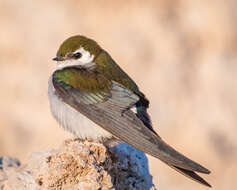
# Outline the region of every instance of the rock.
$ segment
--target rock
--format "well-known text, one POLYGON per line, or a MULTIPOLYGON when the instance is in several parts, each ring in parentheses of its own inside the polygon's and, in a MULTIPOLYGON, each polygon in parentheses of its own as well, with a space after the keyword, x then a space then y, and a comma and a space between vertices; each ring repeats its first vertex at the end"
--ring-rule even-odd
POLYGON ((18 159, 9 157, 7 156, 3 156, 5 157, 0 157, 0 182, 5 180, 9 177, 6 177, 11 175, 11 172, 15 172, 15 169, 19 167, 20 165, 20 161, 18 159))
POLYGON ((155 190, 155 187, 152 182, 152 176, 149 174, 147 158, 144 153, 137 150, 125 143, 120 143, 108 148, 100 143, 86 141, 82 141, 78 139, 66 140, 59 149, 44 151, 32 154, 27 164, 21 167, 18 160, 7 157, 8 158, 3 157, 0 162, 0 190, 7 190, 14 189, 29 190, 43 190, 47 189, 52 190, 112 190, 146 190, 151 189, 155 190))

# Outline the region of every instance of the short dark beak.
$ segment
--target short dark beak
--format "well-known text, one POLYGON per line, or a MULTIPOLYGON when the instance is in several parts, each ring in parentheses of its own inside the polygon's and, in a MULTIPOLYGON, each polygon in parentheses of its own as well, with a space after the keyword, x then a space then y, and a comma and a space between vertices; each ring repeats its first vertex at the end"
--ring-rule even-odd
POLYGON ((60 57, 56 57, 51 60, 55 61, 63 61, 64 59, 60 57))

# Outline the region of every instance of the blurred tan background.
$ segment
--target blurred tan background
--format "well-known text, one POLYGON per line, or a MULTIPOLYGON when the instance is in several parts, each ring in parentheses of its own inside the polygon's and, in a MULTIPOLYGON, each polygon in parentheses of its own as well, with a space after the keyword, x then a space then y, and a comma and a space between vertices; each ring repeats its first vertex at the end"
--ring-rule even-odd
MULTIPOLYGON (((71 35, 82 34, 95 39, 103 48, 107 50, 120 65, 137 83, 150 100, 151 104, 149 111, 153 120, 154 127, 163 138, 178 150, 210 169, 212 174, 204 177, 217 189, 224 189, 229 190, 237 187, 237 142, 236 138, 237 122, 237 32, 236 24, 237 16, 236 8, 237 2, 233 0, 199 0, 195 1, 183 0, 174 1, 170 0, 154 1, 139 0, 135 1, 80 1, 76 0, 62 1, 0 0, 0 154, 18 157, 24 164, 30 153, 59 146, 64 139, 71 137, 68 133, 61 129, 51 116, 47 96, 47 81, 55 65, 52 60, 60 44, 71 35)), ((150 156, 150 169, 158 189, 203 189, 207 188, 187 179, 150 156)))

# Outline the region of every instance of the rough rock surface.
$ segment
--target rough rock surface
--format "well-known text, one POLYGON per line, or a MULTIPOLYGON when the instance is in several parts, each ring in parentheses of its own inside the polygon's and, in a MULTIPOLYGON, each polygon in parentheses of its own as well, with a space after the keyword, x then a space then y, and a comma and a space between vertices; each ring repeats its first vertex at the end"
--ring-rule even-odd
POLYGON ((45 190, 43 189, 56 190, 66 189, 75 190, 141 190, 156 189, 152 182, 152 177, 149 173, 147 159, 145 154, 124 143, 117 144, 112 147, 108 148, 103 144, 75 139, 73 140, 66 140, 59 149, 44 151, 32 154, 27 164, 20 166, 20 162, 16 159, 5 157, 0 158, 0 190, 20 189, 23 190, 45 190))

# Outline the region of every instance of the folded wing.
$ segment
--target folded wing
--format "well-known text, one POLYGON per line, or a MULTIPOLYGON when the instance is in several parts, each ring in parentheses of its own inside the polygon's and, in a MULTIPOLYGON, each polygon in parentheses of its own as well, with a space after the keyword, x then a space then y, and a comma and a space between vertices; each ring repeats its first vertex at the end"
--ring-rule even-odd
MULTIPOLYGON (((53 84, 56 90, 57 95, 66 103, 78 111, 86 116, 91 120, 96 123, 116 137, 142 151, 160 159, 171 167, 188 177, 205 185, 210 186, 207 182, 194 172, 197 172, 209 174, 211 172, 199 164, 191 160, 180 153, 166 143, 152 130, 145 126, 143 121, 134 113, 129 109, 139 101, 139 97, 133 92, 122 85, 114 81, 112 81, 111 85, 107 85, 109 89, 101 89, 98 91, 94 92, 82 90, 74 85, 68 83, 65 80, 59 79, 56 73, 61 71, 56 71, 53 76, 53 84)), ((105 83, 110 81, 103 79, 105 83)), ((90 77, 96 77, 92 75, 90 77)))

